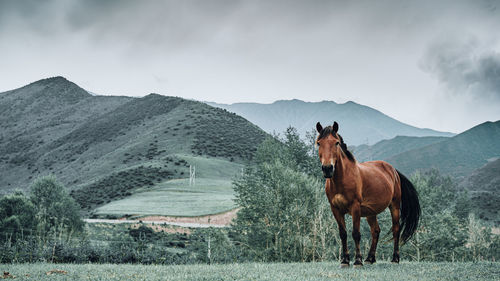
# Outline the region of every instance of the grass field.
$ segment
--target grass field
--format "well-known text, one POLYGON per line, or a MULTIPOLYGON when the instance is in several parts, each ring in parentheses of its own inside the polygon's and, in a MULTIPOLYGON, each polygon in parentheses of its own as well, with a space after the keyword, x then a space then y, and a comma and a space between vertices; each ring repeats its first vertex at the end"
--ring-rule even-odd
POLYGON ((96 209, 95 212, 98 215, 112 215, 116 216, 131 215, 151 215, 182 216, 186 217, 207 215, 221 213, 235 208, 234 197, 234 193, 231 184, 232 178, 240 172, 244 165, 225 160, 187 155, 178 154, 177 157, 196 167, 196 185, 189 186, 189 178, 170 180, 156 184, 154 187, 150 188, 139 189, 132 195, 124 199, 113 201, 96 209))
POLYGON ((106 264, 102 265, 86 264, 49 264, 45 263, 33 264, 0 264, 0 271, 6 271, 15 276, 17 280, 402 280, 406 281, 413 280, 500 280, 500 263, 485 262, 473 263, 403 263, 399 265, 393 265, 389 263, 380 263, 359 269, 349 268, 340 269, 337 263, 324 262, 320 263, 259 263, 216 265, 178 265, 170 266, 148 265, 120 265, 106 264), (60 270, 65 272, 48 274, 51 270, 60 270))
POLYGON ((147 191, 136 193, 124 199, 111 202, 101 207, 96 209, 96 214, 101 215, 109 214, 119 216, 127 214, 132 215, 146 215, 191 216, 198 216, 219 213, 230 210, 235 208, 233 191, 229 180, 219 180, 202 178, 198 178, 195 186, 189 186, 189 179, 180 179, 172 180, 162 183, 147 191))

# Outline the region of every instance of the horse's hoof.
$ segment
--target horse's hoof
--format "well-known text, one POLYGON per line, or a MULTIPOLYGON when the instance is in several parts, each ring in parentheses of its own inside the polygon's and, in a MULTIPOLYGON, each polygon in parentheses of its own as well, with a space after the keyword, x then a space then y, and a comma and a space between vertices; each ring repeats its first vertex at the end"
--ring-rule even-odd
POLYGON ((392 264, 399 264, 399 261, 391 261, 392 264))
POLYGON ((354 264, 353 267, 356 268, 362 268, 363 266, 363 264, 361 263, 357 264, 354 264))
POLYGON ((348 268, 349 267, 349 263, 341 263, 340 266, 340 268, 348 268))
POLYGON ((370 265, 376 263, 376 261, 374 257, 368 257, 364 262, 365 264, 369 264, 370 265))

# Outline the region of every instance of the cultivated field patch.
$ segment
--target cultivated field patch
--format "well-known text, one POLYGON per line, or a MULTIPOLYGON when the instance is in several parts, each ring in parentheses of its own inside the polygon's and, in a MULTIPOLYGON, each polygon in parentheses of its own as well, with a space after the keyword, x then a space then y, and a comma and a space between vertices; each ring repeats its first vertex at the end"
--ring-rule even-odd
POLYGON ((119 217, 129 215, 141 215, 184 216, 188 217, 199 216, 221 213, 234 209, 236 205, 233 200, 234 194, 230 180, 226 179, 221 180, 205 178, 198 178, 194 186, 189 186, 189 179, 177 179, 158 184, 155 187, 143 192, 136 193, 124 199, 114 201, 96 209, 95 213, 100 216, 107 215, 111 215, 119 217))

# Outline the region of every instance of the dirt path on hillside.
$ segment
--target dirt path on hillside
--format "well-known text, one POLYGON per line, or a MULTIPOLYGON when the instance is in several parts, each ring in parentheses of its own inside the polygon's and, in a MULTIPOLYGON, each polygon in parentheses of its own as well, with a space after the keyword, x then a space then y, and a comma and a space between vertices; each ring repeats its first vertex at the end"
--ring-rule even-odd
POLYGON ((145 221, 172 222, 170 223, 183 223, 198 224, 211 225, 228 226, 231 222, 233 218, 235 218, 239 208, 233 210, 219 214, 203 216, 195 217, 183 217, 161 216, 149 216, 141 217, 140 220, 145 221))
POLYGON ((85 219, 84 221, 88 223, 104 223, 119 224, 123 223, 134 224, 141 222, 145 224, 157 225, 161 225, 163 224, 188 228, 197 228, 220 227, 224 227, 229 226, 233 218, 235 218, 239 209, 239 208, 230 211, 218 214, 204 216, 194 217, 183 217, 161 216, 148 216, 142 217, 135 219, 128 219, 124 218, 120 219, 85 219))

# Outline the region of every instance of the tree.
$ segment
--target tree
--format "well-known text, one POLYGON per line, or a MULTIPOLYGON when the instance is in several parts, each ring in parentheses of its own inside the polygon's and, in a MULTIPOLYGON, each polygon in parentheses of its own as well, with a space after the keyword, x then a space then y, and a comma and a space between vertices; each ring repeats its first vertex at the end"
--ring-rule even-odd
POLYGON ((23 193, 17 192, 13 194, 4 196, 0 200, 0 232, 1 238, 6 237, 12 242, 15 242, 18 238, 21 239, 25 236, 31 235, 36 226, 35 213, 35 207, 23 193))
POLYGON ((425 173, 417 173, 412 176, 411 180, 414 184, 419 194, 419 198, 422 209, 422 214, 420 224, 414 239, 410 243, 411 247, 406 247, 406 250, 413 256, 415 260, 453 260, 464 255, 466 250, 468 219, 464 218, 464 214, 468 214, 469 210, 464 202, 464 194, 457 187, 450 177, 441 176, 437 170, 432 170, 425 173))
POLYGON ((46 237, 50 233, 60 233, 65 232, 69 235, 74 232, 83 230, 84 223, 80 217, 78 204, 69 195, 63 185, 57 182, 56 178, 53 176, 46 176, 36 180, 31 187, 30 199, 36 209, 37 227, 40 237, 46 237))
POLYGON ((324 193, 323 184, 314 176, 308 174, 313 169, 314 157, 309 153, 310 148, 300 140, 296 131, 289 128, 285 133, 285 137, 280 141, 277 137, 268 139, 261 144, 257 150, 256 163, 253 167, 248 167, 242 177, 233 182, 237 203, 241 207, 232 229, 236 242, 244 248, 246 253, 251 259, 265 261, 309 261, 330 259, 336 257, 337 229, 332 216, 324 193))

